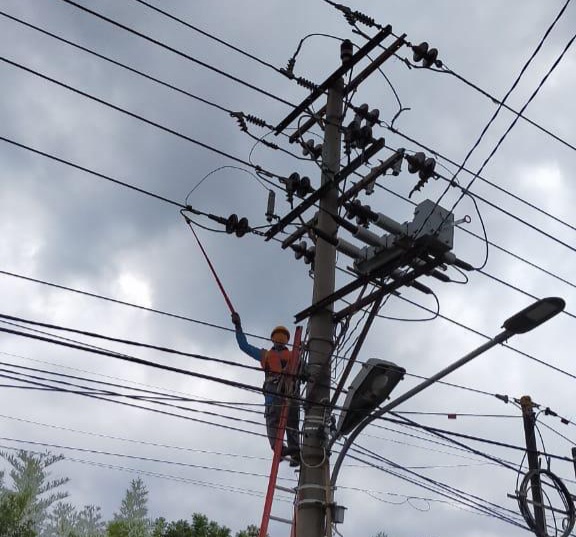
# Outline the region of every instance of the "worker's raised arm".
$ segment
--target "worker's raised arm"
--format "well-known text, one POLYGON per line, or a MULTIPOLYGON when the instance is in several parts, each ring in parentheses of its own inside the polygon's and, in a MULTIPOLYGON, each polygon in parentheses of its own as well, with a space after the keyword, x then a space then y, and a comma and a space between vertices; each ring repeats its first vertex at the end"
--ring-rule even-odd
POLYGON ((263 355, 263 349, 261 349, 249 344, 244 333, 242 329, 240 316, 237 312, 233 312, 231 318, 233 323, 235 327, 235 333, 237 342, 240 349, 245 353, 250 356, 254 359, 260 362, 263 355))

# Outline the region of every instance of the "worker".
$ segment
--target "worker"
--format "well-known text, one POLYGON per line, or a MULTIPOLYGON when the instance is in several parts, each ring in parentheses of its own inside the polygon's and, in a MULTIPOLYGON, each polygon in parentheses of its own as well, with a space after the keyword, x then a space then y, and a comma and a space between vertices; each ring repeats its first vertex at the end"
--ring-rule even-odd
MULTIPOLYGON (((249 344, 243 331, 239 314, 235 312, 232 315, 232 321, 235 327, 236 339, 241 350, 259 362, 265 373, 263 388, 265 399, 265 416, 268 438, 272 449, 274 449, 283 401, 281 395, 285 394, 286 380, 283 374, 292 358, 292 353, 287 346, 290 339, 290 332, 285 326, 278 326, 273 329, 270 336, 273 346, 269 349, 258 348, 249 344)), ((299 433, 299 407, 296 399, 287 399, 288 411, 286 430, 287 445, 283 444, 281 455, 283 459, 290 459, 290 466, 298 466, 300 462, 299 433)))

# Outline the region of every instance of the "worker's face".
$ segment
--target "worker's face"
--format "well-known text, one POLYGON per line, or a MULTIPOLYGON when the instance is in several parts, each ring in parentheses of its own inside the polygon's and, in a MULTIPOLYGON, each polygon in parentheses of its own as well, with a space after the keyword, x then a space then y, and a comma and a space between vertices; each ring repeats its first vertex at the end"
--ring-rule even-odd
POLYGON ((276 345, 287 345, 288 341, 288 337, 285 333, 281 332, 276 332, 271 339, 272 339, 272 342, 276 345))

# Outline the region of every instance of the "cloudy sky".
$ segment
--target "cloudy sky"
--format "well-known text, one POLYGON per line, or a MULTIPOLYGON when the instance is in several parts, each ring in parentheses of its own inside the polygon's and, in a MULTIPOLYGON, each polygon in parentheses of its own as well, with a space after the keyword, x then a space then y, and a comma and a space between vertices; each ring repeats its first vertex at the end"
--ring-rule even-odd
MULTIPOLYGON (((226 305, 176 204, 188 203, 205 214, 246 216, 252 226, 264 226, 268 186, 250 173, 249 162, 284 177, 295 171, 319 184, 319 169, 283 137, 267 136, 293 155, 254 142, 225 111, 250 113, 276 125, 308 92, 279 73, 306 35, 297 60, 294 73, 319 84, 339 65, 339 39, 349 38, 359 47, 365 42, 333 7, 320 0, 148 1, 193 26, 195 30, 135 0, 65 1, 4 0, 1 4, 0 196, 0 280, 3 314, 145 343, 252 366, 254 362, 237 350, 226 305), (162 84, 40 32, 39 28, 152 77, 162 84), (85 5, 148 39, 78 8, 85 5), (210 34, 253 56, 249 57, 209 38, 210 34), (108 178, 139 188, 157 197, 111 182, 108 178), (67 161, 58 162, 30 149, 67 161)), ((560 56, 560 61, 525 111, 532 124, 520 118, 459 204, 460 191, 452 187, 439 204, 472 221, 455 230, 454 254, 476 267, 486 266, 465 277, 449 268, 453 284, 422 278, 438 297, 439 315, 434 297, 406 288, 385 303, 358 360, 378 357, 404 366, 409 374, 395 393, 401 393, 497 334, 504 319, 542 296, 562 296, 567 302, 566 312, 535 331, 483 355, 447 379, 457 386, 435 385, 398 409, 420 424, 515 446, 525 444, 520 409, 493 396, 519 397, 526 394, 566 419, 539 414, 539 442, 549 454, 567 457, 576 437, 574 403, 575 253, 574 217, 575 51, 568 46, 576 25, 576 6, 568 5, 506 103, 514 110, 521 109, 560 56)), ((141 474, 150 489, 150 514, 176 520, 199 511, 236 531, 260 520, 271 452, 263 435, 262 394, 2 332, 0 340, 2 398, 0 445, 7 449, 52 450, 68 457, 54 472, 71 477, 69 490, 73 504, 100 504, 107 519, 117 508, 129 480, 141 474), (101 388, 133 396, 146 390, 198 400, 170 402, 179 409, 111 395, 98 399, 37 388, 67 381, 67 389, 87 393, 101 388), (117 404, 109 399, 163 412, 117 404)), ((429 41, 451 73, 409 68, 398 58, 391 59, 355 93, 352 104, 378 108, 383 125, 374 132, 387 140, 381 159, 400 146, 413 153, 422 144, 437 153, 437 171, 451 179, 498 107, 464 80, 502 100, 566 2, 562 1, 360 2, 351 5, 415 43, 429 41), (395 133, 386 128, 402 106, 407 109, 395 120, 395 133)), ((335 501, 348 507, 342 535, 441 536, 485 537, 526 534, 514 499, 518 473, 418 428, 379 420, 357 442, 386 459, 378 469, 350 458, 341 473, 335 501)), ((263 346, 272 325, 293 325, 293 316, 311 302, 310 268, 276 243, 251 234, 241 238, 196 228, 253 343, 263 346)), ((44 332, 187 370, 259 387, 260 371, 48 330, 44 332)), ((417 180, 404 166, 401 175, 381 178, 373 196, 360 199, 400 222, 413 220, 414 203, 440 199, 447 182, 433 180, 407 200, 417 180)), ((465 165, 476 173, 515 118, 513 112, 502 110, 465 165)), ((466 444, 520 469, 523 451, 459 438, 466 444)), ((550 467, 574 492, 574 466, 569 462, 552 458, 550 467)), ((282 466, 281 484, 292 486, 297 475, 282 466)), ((277 215, 290 210, 281 191, 277 190, 277 215)), ((467 186, 475 175, 460 171, 457 182, 467 186)), ((290 502, 279 502, 275 513, 288 516, 290 502)), ((200 216, 197 223, 222 231, 220 225, 200 216)), ((268 131, 251 125, 251 133, 259 139, 268 131)), ((404 46, 398 56, 411 59, 411 51, 404 46)), ((340 255, 339 268, 346 268, 351 261, 340 255)), ((351 280, 339 272, 338 286, 351 280)), ((2 322, 1 328, 25 330, 2 322)), ((286 529, 272 526, 271 536, 286 529)))

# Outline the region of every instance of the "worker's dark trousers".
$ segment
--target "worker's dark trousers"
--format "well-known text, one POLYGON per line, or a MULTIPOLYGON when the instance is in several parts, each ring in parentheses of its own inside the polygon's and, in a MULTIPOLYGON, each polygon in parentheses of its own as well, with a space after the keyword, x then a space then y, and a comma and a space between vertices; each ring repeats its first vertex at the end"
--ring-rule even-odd
MULTIPOLYGON (((283 400, 282 397, 273 394, 279 392, 278 383, 265 382, 264 386, 264 390, 266 394, 266 398, 269 402, 266 403, 265 412, 267 435, 272 449, 274 449, 274 445, 277 437, 283 400)), ((299 449, 299 405, 297 400, 287 398, 288 410, 286 429, 287 446, 291 449, 299 449)))

